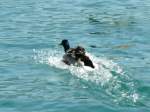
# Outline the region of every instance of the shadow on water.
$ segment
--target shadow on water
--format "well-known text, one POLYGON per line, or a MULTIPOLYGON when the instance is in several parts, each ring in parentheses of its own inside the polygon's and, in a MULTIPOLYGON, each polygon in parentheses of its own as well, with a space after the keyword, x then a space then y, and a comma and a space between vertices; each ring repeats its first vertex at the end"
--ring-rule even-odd
POLYGON ((102 22, 92 15, 89 15, 88 20, 89 20, 89 24, 90 23, 103 24, 102 22))
POLYGON ((90 24, 97 25, 99 24, 103 26, 110 26, 114 28, 122 28, 129 27, 133 26, 137 24, 135 17, 130 15, 124 15, 116 14, 112 14, 104 15, 104 14, 102 15, 98 14, 100 15, 96 15, 92 14, 93 15, 90 15, 87 17, 90 24))

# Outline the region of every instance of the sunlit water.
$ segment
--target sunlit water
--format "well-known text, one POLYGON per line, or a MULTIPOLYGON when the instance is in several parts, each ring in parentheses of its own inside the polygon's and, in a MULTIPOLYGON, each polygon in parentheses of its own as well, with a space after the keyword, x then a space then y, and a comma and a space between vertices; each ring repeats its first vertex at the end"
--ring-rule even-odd
POLYGON ((85 0, 17 0, 1 0, 0 3, 0 65, 0 112, 149 112, 150 110, 150 36, 149 38, 150 32, 150 0, 129 0, 125 1, 121 0, 93 0, 89 1, 85 0), (79 45, 81 45, 86 49, 89 56, 93 61, 96 67, 94 70, 88 67, 67 66, 61 61, 64 53, 63 48, 58 45, 62 39, 68 39, 72 47, 79 45))

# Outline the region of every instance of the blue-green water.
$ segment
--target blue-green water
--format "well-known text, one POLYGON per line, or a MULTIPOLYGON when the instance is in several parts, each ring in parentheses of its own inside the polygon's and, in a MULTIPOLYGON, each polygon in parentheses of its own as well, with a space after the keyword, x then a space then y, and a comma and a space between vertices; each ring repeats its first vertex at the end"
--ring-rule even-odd
POLYGON ((150 0, 144 0, 80 0, 0 0, 0 78, 0 112, 149 112, 150 110, 150 36, 150 0), (69 40, 72 46, 80 45, 84 46, 87 51, 94 62, 96 69, 91 71, 86 68, 80 68, 66 65, 61 62, 63 50, 58 44, 64 38, 69 40))

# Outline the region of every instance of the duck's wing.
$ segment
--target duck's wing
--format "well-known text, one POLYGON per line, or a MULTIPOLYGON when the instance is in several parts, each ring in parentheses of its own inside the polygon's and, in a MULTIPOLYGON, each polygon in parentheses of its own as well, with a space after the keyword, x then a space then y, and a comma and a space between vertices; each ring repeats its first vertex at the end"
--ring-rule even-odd
POLYGON ((85 55, 85 56, 82 57, 81 61, 83 61, 85 66, 88 66, 92 68, 96 68, 95 67, 92 61, 89 57, 85 55))

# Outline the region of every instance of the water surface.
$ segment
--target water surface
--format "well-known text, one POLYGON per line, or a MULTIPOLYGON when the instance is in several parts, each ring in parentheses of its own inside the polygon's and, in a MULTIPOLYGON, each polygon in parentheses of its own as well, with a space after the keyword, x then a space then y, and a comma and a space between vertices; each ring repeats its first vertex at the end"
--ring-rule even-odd
POLYGON ((147 0, 129 0, 125 1, 121 0, 95 0, 91 1, 83 0, 32 0, 28 1, 24 0, 0 0, 0 7, 0 59, 0 112, 72 112, 105 112, 150 112, 150 80, 149 76, 150 70, 150 31, 149 23, 150 25, 150 2, 147 0), (79 45, 84 46, 90 57, 94 62, 96 66, 96 70, 90 70, 89 68, 81 67, 68 66, 62 63, 63 48, 57 45, 65 38, 69 40, 72 47, 79 45))

